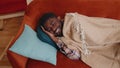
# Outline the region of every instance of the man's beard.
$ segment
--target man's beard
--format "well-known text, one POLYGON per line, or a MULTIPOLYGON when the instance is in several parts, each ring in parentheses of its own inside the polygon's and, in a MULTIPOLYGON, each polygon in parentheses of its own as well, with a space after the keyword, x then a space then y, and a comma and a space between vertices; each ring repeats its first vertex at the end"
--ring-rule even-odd
POLYGON ((61 37, 62 35, 62 27, 58 27, 55 31, 55 33, 54 33, 56 37, 61 37))
POLYGON ((63 23, 64 22, 60 21, 61 25, 56 29, 54 33, 56 37, 60 37, 63 36, 62 30, 63 28, 63 23))

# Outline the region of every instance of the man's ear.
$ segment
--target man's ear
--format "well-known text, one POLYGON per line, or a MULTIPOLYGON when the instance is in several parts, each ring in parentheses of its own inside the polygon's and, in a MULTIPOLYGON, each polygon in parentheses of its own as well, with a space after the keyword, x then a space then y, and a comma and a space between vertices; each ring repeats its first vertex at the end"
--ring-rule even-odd
POLYGON ((62 22, 64 22, 64 19, 60 19, 62 18, 59 16, 56 18, 62 22))
POLYGON ((59 20, 61 20, 61 17, 59 16, 56 18, 59 20))

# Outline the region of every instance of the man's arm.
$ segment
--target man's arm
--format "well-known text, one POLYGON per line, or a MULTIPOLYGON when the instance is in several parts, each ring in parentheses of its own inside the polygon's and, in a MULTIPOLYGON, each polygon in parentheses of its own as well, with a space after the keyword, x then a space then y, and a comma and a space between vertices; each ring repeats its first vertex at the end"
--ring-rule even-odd
POLYGON ((70 49, 66 46, 64 42, 57 37, 53 36, 55 35, 47 31, 42 27, 41 27, 45 33, 47 33, 52 40, 56 43, 62 53, 66 55, 67 57, 71 59, 77 60, 81 57, 80 56, 79 52, 78 52, 75 50, 70 49))

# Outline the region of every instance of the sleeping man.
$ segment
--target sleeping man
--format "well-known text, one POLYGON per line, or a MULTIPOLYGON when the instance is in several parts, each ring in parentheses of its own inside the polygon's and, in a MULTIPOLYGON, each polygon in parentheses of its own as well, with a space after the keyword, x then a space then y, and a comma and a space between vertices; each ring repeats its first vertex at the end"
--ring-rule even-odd
POLYGON ((66 55, 68 58, 76 60, 80 59, 93 68, 120 68, 120 21, 111 19, 95 17, 89 17, 81 14, 75 13, 66 13, 64 20, 64 24, 63 21, 59 18, 61 17, 57 17, 55 14, 51 13, 46 13, 40 18, 39 27, 41 27, 45 33, 49 35, 49 36, 57 45, 62 53, 66 55))
POLYGON ((60 49, 60 51, 69 57, 69 58, 74 59, 79 59, 80 57, 79 53, 74 50, 69 49, 64 43, 65 42, 63 42, 57 37, 61 37, 64 35, 62 35, 63 21, 58 17, 54 14, 52 13, 47 13, 43 15, 40 19, 40 23, 39 24, 41 28, 42 26, 43 31, 49 35, 51 39, 55 42, 60 49))

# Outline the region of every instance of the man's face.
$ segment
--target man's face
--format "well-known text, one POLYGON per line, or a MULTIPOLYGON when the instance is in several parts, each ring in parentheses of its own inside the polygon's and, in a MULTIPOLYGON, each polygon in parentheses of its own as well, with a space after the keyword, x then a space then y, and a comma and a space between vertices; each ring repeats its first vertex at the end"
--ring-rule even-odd
POLYGON ((45 30, 46 30, 55 35, 56 36, 62 36, 62 24, 60 20, 54 17, 55 18, 49 18, 46 22, 44 26, 45 30))

